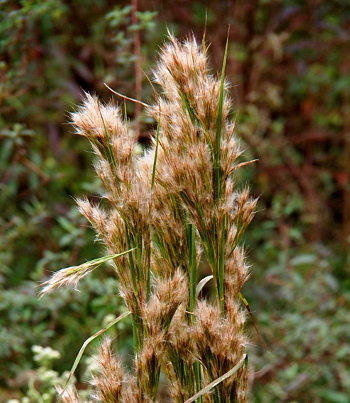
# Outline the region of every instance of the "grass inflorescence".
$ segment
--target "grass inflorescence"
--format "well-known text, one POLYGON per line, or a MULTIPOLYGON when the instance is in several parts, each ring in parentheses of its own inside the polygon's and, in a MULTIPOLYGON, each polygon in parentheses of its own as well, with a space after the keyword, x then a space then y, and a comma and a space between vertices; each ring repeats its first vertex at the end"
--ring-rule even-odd
MULTIPOLYGON (((126 370, 119 358, 113 354, 109 339, 104 341, 99 351, 98 360, 101 372, 93 377, 95 396, 100 402, 157 402, 159 379, 162 370, 168 380, 170 398, 175 402, 243 403, 247 401, 247 380, 245 320, 241 289, 248 276, 248 268, 239 240, 254 215, 256 201, 250 197, 247 189, 237 190, 234 180, 234 172, 246 164, 237 162, 241 152, 235 133, 234 123, 230 118, 231 101, 228 94, 229 86, 224 77, 227 49, 225 55, 221 77, 216 77, 209 72, 206 48, 198 46, 193 37, 182 43, 170 36, 169 42, 163 47, 153 80, 161 87, 161 92, 146 110, 157 122, 152 148, 139 157, 134 151, 136 141, 123 118, 121 109, 112 103, 104 105, 95 97, 87 95, 84 103, 71 117, 77 133, 88 138, 97 157, 95 167, 104 187, 104 207, 91 203, 88 199, 78 200, 79 209, 95 229, 98 237, 107 247, 108 257, 58 272, 45 285, 43 294, 61 285, 77 284, 78 280, 106 260, 113 262, 119 285, 119 291, 132 317, 134 344, 134 361, 132 370, 126 370), (215 293, 212 299, 200 298, 200 291, 207 281, 213 281, 215 293), (199 281, 198 269, 201 260, 206 260, 213 274, 199 281)), ((62 399, 69 401, 67 393, 62 393, 62 399)))

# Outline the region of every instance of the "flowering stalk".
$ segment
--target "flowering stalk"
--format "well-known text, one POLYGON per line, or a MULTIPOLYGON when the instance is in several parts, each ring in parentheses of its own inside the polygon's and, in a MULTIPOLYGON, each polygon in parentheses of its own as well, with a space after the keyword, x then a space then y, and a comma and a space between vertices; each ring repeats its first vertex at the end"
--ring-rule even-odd
MULTIPOLYGON (((155 82, 161 86, 162 92, 147 110, 157 123, 157 129, 152 139, 153 147, 137 158, 134 151, 135 140, 128 132, 128 127, 121 117, 121 111, 112 104, 104 105, 88 94, 85 103, 71 116, 77 133, 88 138, 97 156, 96 170, 104 186, 104 207, 95 205, 86 199, 78 201, 79 209, 90 222, 110 253, 107 258, 113 261, 119 283, 120 292, 132 317, 134 340, 134 368, 130 374, 125 371, 119 359, 113 355, 109 342, 104 343, 99 353, 100 375, 94 378, 97 398, 104 403, 121 402, 157 402, 160 371, 164 372, 169 382, 169 392, 174 402, 245 403, 247 390, 246 339, 243 329, 245 317, 241 309, 243 299, 241 289, 248 276, 243 249, 238 246, 241 236, 254 215, 256 201, 250 198, 247 189, 237 191, 233 177, 234 172, 247 163, 237 163, 241 153, 230 116, 231 101, 228 94, 229 86, 224 77, 227 52, 227 45, 220 79, 208 73, 206 50, 199 47, 193 37, 181 44, 173 36, 161 51, 158 65, 154 72, 155 82), (202 256, 206 259, 213 274, 198 282, 198 269, 202 256), (215 295, 212 301, 200 298, 200 290, 213 278, 215 295)), ((45 293, 56 287, 58 277, 61 285, 76 282, 90 270, 85 268, 78 277, 68 271, 56 275, 46 283, 45 293)))

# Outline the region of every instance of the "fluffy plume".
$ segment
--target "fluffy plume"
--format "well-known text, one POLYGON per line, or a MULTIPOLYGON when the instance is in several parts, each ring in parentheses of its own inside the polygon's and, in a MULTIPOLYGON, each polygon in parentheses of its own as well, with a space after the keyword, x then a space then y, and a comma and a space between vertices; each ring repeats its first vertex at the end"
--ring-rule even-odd
POLYGON ((120 256, 127 253, 131 252, 131 250, 117 254, 113 255, 109 255, 99 258, 93 260, 82 264, 78 266, 74 266, 62 269, 57 272, 47 281, 41 284, 43 287, 41 292, 41 296, 49 293, 56 288, 63 286, 76 288, 80 280, 87 275, 97 268, 102 264, 112 259, 115 259, 120 256))
POLYGON ((112 354, 109 340, 104 341, 99 352, 100 375, 93 377, 97 399, 104 403, 156 403, 158 385, 161 368, 167 376, 173 401, 177 403, 195 400, 198 393, 203 393, 203 402, 222 403, 246 403, 247 371, 244 359, 247 341, 244 331, 245 316, 241 310, 241 288, 249 276, 243 249, 238 246, 242 235, 255 214, 256 201, 250 197, 248 189, 238 190, 234 178, 235 171, 250 162, 239 163, 241 151, 235 132, 235 126, 230 117, 231 101, 228 84, 224 78, 224 64, 221 78, 209 73, 207 52, 192 37, 181 43, 171 36, 160 53, 159 62, 154 72, 154 80, 163 90, 146 110, 158 123, 152 139, 152 147, 141 156, 134 154, 135 140, 123 118, 120 108, 111 103, 104 105, 96 97, 86 94, 85 102, 72 116, 72 122, 78 134, 88 138, 96 154, 95 169, 103 184, 104 192, 101 205, 95 205, 87 199, 78 200, 79 209, 97 232, 98 239, 104 243, 112 255, 60 271, 44 284, 43 294, 63 285, 77 285, 78 281, 106 260, 112 259, 118 277, 119 291, 130 311, 133 325, 134 357, 134 368, 126 375, 121 364, 112 354), (201 300, 197 288, 199 265, 202 255, 209 265, 214 286, 214 294, 210 302, 201 300))
MULTIPOLYGON (((235 366, 243 358, 246 344, 246 338, 242 332, 242 326, 244 322, 244 316, 240 314, 239 306, 237 303, 231 307, 230 318, 223 318, 219 310, 205 302, 200 302, 195 312, 197 319, 195 327, 194 336, 199 357, 203 365, 206 382, 209 383, 214 381, 235 366)), ((225 380, 217 386, 217 390, 213 392, 218 394, 222 402, 229 402, 246 403, 246 395, 241 391, 246 391, 246 381, 247 373, 246 368, 243 367, 234 374, 225 380)))
POLYGON ((82 403, 77 391, 74 387, 70 386, 65 389, 64 389, 60 386, 56 386, 56 389, 60 396, 60 399, 61 397, 63 403, 82 403))
POLYGON ((111 350, 111 340, 106 337, 99 349, 97 360, 99 368, 100 374, 93 377, 93 384, 95 388, 95 398, 104 403, 113 403, 121 401, 122 390, 125 375, 121 364, 114 356, 111 350))

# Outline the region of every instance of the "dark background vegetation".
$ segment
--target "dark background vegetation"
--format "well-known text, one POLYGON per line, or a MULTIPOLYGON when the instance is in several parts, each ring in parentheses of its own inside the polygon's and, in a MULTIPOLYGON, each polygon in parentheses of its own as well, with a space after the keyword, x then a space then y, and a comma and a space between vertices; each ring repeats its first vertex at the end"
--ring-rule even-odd
MULTIPOLYGON (((94 234, 76 209, 73 197, 98 195, 101 188, 91 165, 93 158, 86 140, 73 134, 68 115, 82 100, 83 91, 94 92, 107 102, 112 96, 105 83, 122 94, 148 102, 153 94, 148 81, 158 48, 166 38, 167 28, 181 38, 193 32, 200 42, 205 29, 213 71, 220 71, 227 34, 229 38, 227 75, 232 84, 237 132, 245 150, 243 159, 260 159, 245 168, 239 183, 250 185, 253 194, 259 197, 259 212, 248 230, 245 241, 251 267, 251 278, 244 291, 269 350, 264 349, 252 327, 250 353, 252 402, 350 402, 350 351, 349 340, 350 274, 348 250, 350 227, 350 2, 346 0, 298 0, 138 1, 139 13, 132 16, 130 1, 94 0, 1 0, 0 5, 0 378, 0 394, 3 400, 25 393, 28 377, 35 369, 30 348, 34 345, 49 345, 61 352, 62 358, 57 365, 59 372, 69 368, 86 337, 99 330, 107 314, 117 315, 121 308, 115 281, 108 277, 108 268, 82 283, 80 293, 65 290, 38 300, 38 283, 46 279, 52 271, 100 256, 104 251, 94 240, 94 234), (135 67, 135 58, 144 70, 141 93, 135 67)), ((151 122, 141 115, 138 130, 141 144, 146 145, 151 122)), ((132 124, 139 113, 129 101, 125 106, 132 124)), ((127 349, 128 332, 119 330, 120 349, 127 349)))

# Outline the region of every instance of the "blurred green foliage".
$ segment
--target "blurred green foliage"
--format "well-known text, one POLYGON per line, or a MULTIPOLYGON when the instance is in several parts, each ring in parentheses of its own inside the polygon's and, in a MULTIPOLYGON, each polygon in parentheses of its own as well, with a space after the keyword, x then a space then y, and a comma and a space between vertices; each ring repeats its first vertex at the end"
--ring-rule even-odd
POLYGON ((259 328, 267 343, 267 350, 263 349, 255 335, 253 339, 258 347, 252 347, 251 364, 255 371, 253 393, 254 401, 260 402, 349 402, 348 390, 350 385, 348 331, 350 324, 348 312, 350 305, 350 294, 348 286, 344 286, 336 276, 333 267, 337 264, 335 256, 323 246, 313 249, 295 252, 290 256, 280 253, 279 260, 274 263, 256 262, 255 270, 263 269, 260 275, 256 276, 245 292, 255 307, 254 311, 258 312, 259 328))
MULTIPOLYGON (((149 75, 155 51, 165 38, 167 26, 178 36, 193 32, 201 41, 205 25, 213 67, 220 70, 227 34, 230 40, 227 73, 231 82, 238 134, 242 139, 245 160, 258 158, 259 162, 246 166, 241 181, 249 183, 255 195, 260 197, 259 212, 248 230, 245 241, 252 266, 252 278, 244 293, 253 309, 260 330, 267 342, 269 351, 264 351, 252 330, 253 343, 258 344, 250 352, 252 367, 252 394, 256 402, 349 402, 348 385, 350 361, 347 344, 349 299, 350 173, 350 54, 348 50, 350 26, 350 4, 346 1, 268 0, 240 2, 228 1, 179 1, 167 2, 139 0, 138 23, 132 24, 130 1, 92 0, 1 0, 0 5, 0 349, 0 393, 4 400, 25 394, 28 371, 35 367, 31 351, 31 345, 49 345, 60 351, 62 358, 56 361, 56 369, 61 373, 69 368, 83 341, 101 327, 105 317, 121 311, 116 282, 103 273, 110 273, 108 268, 83 282, 82 293, 64 291, 38 300, 38 283, 46 279, 52 271, 98 257, 103 252, 93 240, 93 233, 76 210, 74 198, 86 194, 91 198, 98 198, 100 188, 91 166, 93 158, 84 139, 73 135, 67 116, 81 100, 83 91, 95 92, 106 101, 112 96, 103 83, 130 97, 135 97, 134 32, 139 30, 141 41, 141 67, 149 75)), ((116 329, 121 348, 127 351, 129 339, 126 329, 116 329)), ((153 91, 144 75, 142 99, 147 102, 153 91)), ((148 122, 142 122, 142 141, 147 143, 148 122)), ((134 119, 134 104, 127 102, 126 110, 130 119, 134 119)))

